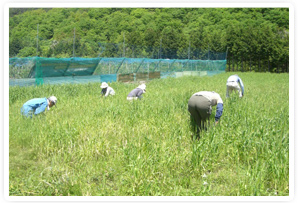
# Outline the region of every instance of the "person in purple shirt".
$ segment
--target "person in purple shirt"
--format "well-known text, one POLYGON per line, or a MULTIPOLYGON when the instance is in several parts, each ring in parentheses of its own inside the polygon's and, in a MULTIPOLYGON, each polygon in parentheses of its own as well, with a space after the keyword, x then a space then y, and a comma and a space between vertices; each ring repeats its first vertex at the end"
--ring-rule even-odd
POLYGON ((139 101, 142 97, 142 94, 146 92, 146 85, 144 84, 139 85, 137 88, 134 89, 128 94, 127 99, 129 101, 135 100, 139 99, 139 101))

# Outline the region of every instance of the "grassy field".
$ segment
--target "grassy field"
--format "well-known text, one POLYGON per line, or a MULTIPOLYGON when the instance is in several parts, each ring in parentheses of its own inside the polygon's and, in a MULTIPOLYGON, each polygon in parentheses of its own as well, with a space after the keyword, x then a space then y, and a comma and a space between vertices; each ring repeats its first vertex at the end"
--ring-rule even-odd
MULTIPOLYGON (((138 84, 111 83, 117 94, 113 97, 100 98, 100 84, 43 86, 23 88, 11 87, 9 93, 9 195, 14 196, 40 195, 62 196, 185 196, 289 196, 289 74, 251 73, 238 73, 245 85, 245 96, 240 100, 235 93, 229 100, 225 98, 227 77, 234 73, 225 73, 210 77, 197 77, 193 76, 153 80, 147 83, 147 92, 142 100, 131 103, 125 100, 127 95, 138 84), (224 102, 224 109, 220 124, 202 133, 200 141, 192 139, 193 132, 191 127, 187 103, 192 94, 202 90, 214 91, 220 94, 224 102), (54 94, 58 99, 57 106, 37 117, 26 119, 20 115, 20 107, 29 99, 37 97, 47 97, 54 94)), ((215 106, 210 120, 214 121, 215 106)))

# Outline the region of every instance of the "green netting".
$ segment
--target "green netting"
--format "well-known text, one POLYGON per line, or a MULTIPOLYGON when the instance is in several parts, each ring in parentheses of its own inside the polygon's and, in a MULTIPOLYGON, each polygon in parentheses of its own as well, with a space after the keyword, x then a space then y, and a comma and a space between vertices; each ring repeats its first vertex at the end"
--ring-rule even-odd
POLYGON ((154 78, 177 77, 188 75, 195 75, 200 76, 217 74, 225 71, 226 65, 226 60, 194 60, 172 59, 160 59, 138 58, 57 58, 29 57, 27 58, 12 58, 9 60, 10 66, 10 85, 19 85, 23 86, 32 84, 32 78, 35 78, 35 85, 45 84, 75 83, 98 82, 110 82, 119 80, 120 76, 126 76, 134 80, 141 79, 145 80, 154 78), (154 77, 152 73, 157 73, 154 77))
POLYGON ((156 71, 165 72, 190 71, 225 71, 226 65, 226 60, 198 60, 164 59, 159 59, 137 58, 102 58, 99 63, 97 68, 94 74, 112 74, 116 73, 121 74, 143 72, 152 72, 156 71))
POLYGON ((35 64, 31 70, 29 77, 41 78, 46 77, 76 76, 80 76, 93 75, 93 73, 97 66, 100 59, 98 58, 64 58, 60 59, 54 58, 35 58, 36 63, 35 64))

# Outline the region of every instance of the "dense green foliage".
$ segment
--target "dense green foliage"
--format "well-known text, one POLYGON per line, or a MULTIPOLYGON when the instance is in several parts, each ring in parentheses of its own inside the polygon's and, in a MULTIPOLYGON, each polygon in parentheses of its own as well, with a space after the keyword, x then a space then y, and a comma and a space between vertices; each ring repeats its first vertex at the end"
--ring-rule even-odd
MULTIPOLYGON (((113 97, 100 98, 100 84, 41 86, 24 88, 18 87, 9 87, 9 195, 58 195, 127 196, 227 196, 231 195, 252 196, 289 196, 289 74, 253 73, 239 73, 245 85, 245 96, 240 100, 235 93, 230 99, 225 99, 226 87, 226 80, 231 73, 225 73, 210 77, 196 77, 192 76, 177 78, 157 79, 147 83, 147 92, 142 100, 131 103, 126 100, 126 95, 138 84, 111 83, 117 94, 113 97), (213 90, 220 94, 224 102, 224 109, 220 124, 202 133, 200 141, 193 139, 187 103, 192 94, 202 90, 213 90), (58 104, 49 111, 32 119, 25 119, 20 114, 20 109, 23 103, 34 97, 44 97, 51 95, 57 96, 58 104)), ((210 119, 214 122, 215 108, 210 119)))
MULTIPOLYGON (((110 43, 114 44, 111 50, 120 49, 121 53, 126 51, 118 47, 124 43, 133 50, 147 57, 153 56, 150 52, 154 53, 154 57, 171 58, 188 58, 188 49, 192 50, 199 49, 225 53, 228 47, 229 69, 253 70, 262 71, 267 70, 276 71, 278 67, 280 71, 288 71, 289 45, 289 8, 283 8, 77 8, 29 9, 11 8, 10 13, 9 31, 10 57, 23 57, 39 55, 45 57, 73 57, 73 37, 75 31, 75 42, 76 56, 85 57, 97 57, 101 51, 98 43, 110 43), (156 51, 162 46, 162 53, 156 51), (39 40, 37 41, 37 26, 39 40)), ((117 55, 116 51, 105 51, 103 56, 110 57, 117 55)))

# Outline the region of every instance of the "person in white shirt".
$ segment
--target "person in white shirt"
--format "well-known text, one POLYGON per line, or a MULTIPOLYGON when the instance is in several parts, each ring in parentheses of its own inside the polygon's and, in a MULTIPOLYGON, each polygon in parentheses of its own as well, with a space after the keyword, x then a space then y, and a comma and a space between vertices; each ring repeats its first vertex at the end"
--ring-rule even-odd
POLYGON ((238 75, 231 75, 228 79, 226 85, 227 86, 226 93, 226 98, 228 98, 230 93, 233 91, 237 91, 239 95, 240 98, 244 96, 244 87, 243 83, 241 79, 238 75), (241 90, 240 92, 240 87, 241 85, 241 90), (240 83, 240 86, 239 85, 240 83))
POLYGON ((101 95, 106 97, 110 95, 115 95, 115 92, 113 88, 109 86, 106 82, 103 82, 100 87, 102 88, 101 95))
POLYGON ((188 102, 188 112, 189 110, 191 116, 191 120, 195 122, 197 131, 198 138, 202 128, 206 129, 209 122, 210 115, 212 114, 212 106, 216 106, 215 124, 217 124, 219 121, 223 111, 223 102, 219 94, 215 92, 207 91, 201 91, 192 95, 188 102))

